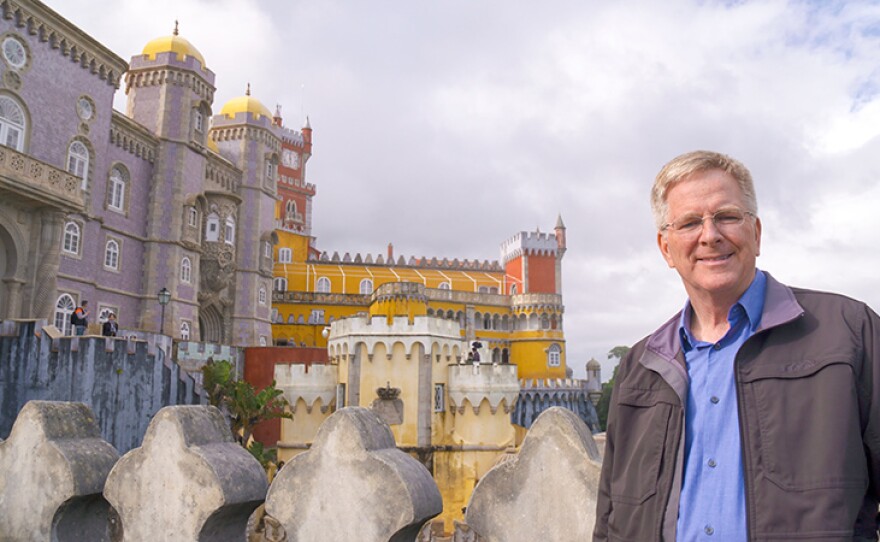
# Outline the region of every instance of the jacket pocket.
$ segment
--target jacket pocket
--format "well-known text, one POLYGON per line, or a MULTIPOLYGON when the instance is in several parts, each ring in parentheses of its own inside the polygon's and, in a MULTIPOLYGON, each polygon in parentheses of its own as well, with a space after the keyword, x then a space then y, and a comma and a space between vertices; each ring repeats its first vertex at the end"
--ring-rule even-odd
POLYGON ((621 387, 618 392, 618 406, 616 424, 624 430, 616 432, 615 457, 611 476, 610 495, 613 502, 631 505, 640 505, 656 494, 661 466, 663 459, 672 407, 669 401, 669 393, 665 390, 630 389, 621 387))
POLYGON ((743 372, 743 382, 750 388, 753 395, 760 435, 760 454, 763 462, 765 477, 785 491, 799 491, 851 487, 867 487, 867 467, 862 443, 857 392, 853 367, 850 360, 841 358, 822 360, 802 360, 750 368, 743 372))

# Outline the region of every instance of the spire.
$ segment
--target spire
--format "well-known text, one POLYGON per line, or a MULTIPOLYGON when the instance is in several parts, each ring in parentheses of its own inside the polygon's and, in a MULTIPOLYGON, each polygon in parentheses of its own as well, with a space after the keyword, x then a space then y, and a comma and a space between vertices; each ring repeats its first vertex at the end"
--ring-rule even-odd
POLYGON ((306 129, 311 129, 309 117, 307 116, 306 115, 305 125, 302 127, 306 129))
POLYGON ((250 84, 248 81, 245 94, 246 96, 250 96, 250 84))
POLYGON ((564 224, 560 213, 558 216, 556 224, 555 229, 566 229, 564 224))
POLYGON ((179 22, 176 18, 175 21, 173 32, 174 37, 175 36, 179 35, 178 26, 179 22))

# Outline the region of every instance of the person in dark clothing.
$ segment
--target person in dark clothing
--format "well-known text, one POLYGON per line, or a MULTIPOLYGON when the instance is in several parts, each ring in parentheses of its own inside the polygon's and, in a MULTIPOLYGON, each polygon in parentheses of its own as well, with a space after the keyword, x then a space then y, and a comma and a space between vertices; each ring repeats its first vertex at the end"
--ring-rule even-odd
POLYGON ((110 313, 107 320, 102 327, 102 335, 106 337, 116 337, 118 332, 118 324, 114 313, 110 313))
POLYGON ((75 335, 80 336, 84 335, 88 325, 88 319, 89 315, 88 306, 88 301, 83 301, 74 311, 71 316, 71 323, 74 327, 75 335))

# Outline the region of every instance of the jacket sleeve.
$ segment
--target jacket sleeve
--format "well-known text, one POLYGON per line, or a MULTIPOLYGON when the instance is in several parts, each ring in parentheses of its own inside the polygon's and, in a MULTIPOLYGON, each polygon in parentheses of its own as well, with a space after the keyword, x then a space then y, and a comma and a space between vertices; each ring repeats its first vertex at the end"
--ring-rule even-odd
POLYGON ((865 529, 863 536, 869 536, 868 540, 877 540, 877 534, 880 527, 880 513, 878 513, 878 502, 880 502, 880 318, 872 309, 865 307, 866 317, 862 330, 863 354, 860 382, 863 408, 862 413, 863 442, 866 454, 869 476, 869 485, 865 500, 866 505, 857 525, 857 529, 865 529))
POLYGON ((616 419, 617 415, 617 404, 618 388, 624 377, 624 367, 632 354, 632 350, 620 363, 610 399, 606 427, 606 439, 603 457, 603 462, 597 496, 596 520, 593 537, 593 542, 604 542, 608 540, 608 520, 612 510, 612 502, 610 496, 611 475, 613 470, 615 437, 617 429, 616 419))

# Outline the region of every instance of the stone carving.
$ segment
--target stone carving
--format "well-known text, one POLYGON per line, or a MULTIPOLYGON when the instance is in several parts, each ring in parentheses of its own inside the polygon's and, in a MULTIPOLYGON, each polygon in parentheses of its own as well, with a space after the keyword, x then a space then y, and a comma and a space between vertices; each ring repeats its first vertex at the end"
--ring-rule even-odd
POLYGON ((600 454, 587 426, 568 410, 556 406, 541 414, 530 430, 517 457, 499 464, 487 473, 474 489, 466 514, 466 523, 482 538, 489 542, 516 542, 521 541, 570 542, 590 540, 595 521, 596 497, 601 466, 600 454))
POLYGON ((404 406, 403 402, 399 397, 401 392, 401 388, 392 388, 389 381, 385 387, 377 388, 376 391, 378 398, 373 401, 370 407, 380 419, 389 425, 398 425, 403 423, 404 413, 404 406))
POLYGON ((270 489, 266 502, 266 513, 281 523, 286 531, 289 542, 347 542, 354 539, 363 542, 393 542, 414 541, 422 525, 442 511, 441 496, 430 474, 424 466, 412 457, 397 449, 390 429, 367 408, 349 407, 338 411, 322 424, 310 450, 295 457, 277 475, 270 489))
POLYGON ((230 431, 220 411, 211 406, 175 406, 162 408, 154 417, 144 437, 143 445, 125 455, 110 472, 104 494, 117 511, 124 542, 155 540, 188 542, 238 540, 243 538, 249 516, 261 503, 267 491, 266 475, 259 463, 245 450, 234 442, 230 431))
POLYGON ((21 409, 7 441, 0 441, 0 540, 11 542, 106 540, 109 505, 101 496, 105 480, 119 455, 115 448, 101 438, 99 429, 91 409, 82 403, 30 401, 21 409))

